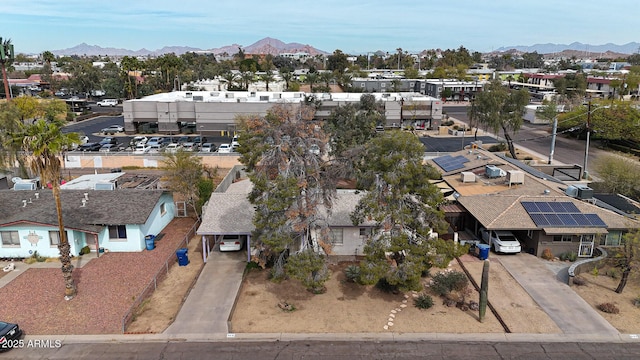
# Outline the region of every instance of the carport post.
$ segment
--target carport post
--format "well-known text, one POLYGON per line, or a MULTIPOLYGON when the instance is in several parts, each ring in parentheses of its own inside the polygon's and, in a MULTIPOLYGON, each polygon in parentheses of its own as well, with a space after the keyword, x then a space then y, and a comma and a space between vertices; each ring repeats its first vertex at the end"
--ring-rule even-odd
POLYGON ((247 235, 247 262, 251 262, 251 235, 247 235))
POLYGON ((208 254, 208 250, 206 246, 206 236, 204 235, 202 235, 202 246, 203 262, 205 263, 207 262, 208 254))

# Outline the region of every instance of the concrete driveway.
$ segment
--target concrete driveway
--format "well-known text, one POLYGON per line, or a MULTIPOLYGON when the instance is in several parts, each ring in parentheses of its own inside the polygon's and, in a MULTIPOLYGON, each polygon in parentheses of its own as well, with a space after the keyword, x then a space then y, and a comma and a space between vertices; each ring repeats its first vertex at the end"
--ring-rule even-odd
POLYGON ((246 251, 220 253, 217 249, 211 253, 209 258, 173 323, 165 330, 165 334, 228 334, 228 327, 227 320, 230 314, 242 281, 243 272, 246 266, 246 251))
POLYGON ((499 255, 491 254, 490 260, 500 262, 503 266, 549 316, 565 334, 574 334, 608 336, 618 338, 619 332, 611 325, 594 309, 567 285, 559 280, 561 277, 544 264, 545 261, 529 254, 521 253, 514 255, 499 255))

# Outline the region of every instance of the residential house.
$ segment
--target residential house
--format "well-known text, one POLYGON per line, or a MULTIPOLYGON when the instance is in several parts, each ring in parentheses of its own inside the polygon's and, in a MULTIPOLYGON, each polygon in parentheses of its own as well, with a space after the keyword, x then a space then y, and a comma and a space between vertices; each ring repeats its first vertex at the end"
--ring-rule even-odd
MULTIPOLYGON (((66 236, 71 246, 71 255, 78 255, 83 247, 88 246, 93 251, 101 248, 117 252, 142 251, 145 247, 145 236, 149 234, 157 235, 174 218, 175 208, 172 194, 162 190, 64 190, 60 192, 66 236)), ((0 191, 0 201, 3 205, 0 209, 0 258, 27 258, 37 251, 41 256, 56 257, 60 255, 57 246, 60 240, 56 208, 51 189, 46 189, 17 191, 11 190, 0 191)))
POLYGON ((452 202, 441 207, 451 227, 452 232, 466 233, 472 237, 478 237, 481 228, 492 230, 507 230, 513 232, 523 245, 523 250, 538 256, 547 248, 556 256, 571 250, 584 257, 592 256, 594 246, 619 246, 624 233, 633 228, 640 228, 640 222, 621 212, 596 205, 592 190, 583 184, 572 185, 515 160, 480 149, 474 148, 427 160, 441 172, 443 180, 454 193, 452 202))

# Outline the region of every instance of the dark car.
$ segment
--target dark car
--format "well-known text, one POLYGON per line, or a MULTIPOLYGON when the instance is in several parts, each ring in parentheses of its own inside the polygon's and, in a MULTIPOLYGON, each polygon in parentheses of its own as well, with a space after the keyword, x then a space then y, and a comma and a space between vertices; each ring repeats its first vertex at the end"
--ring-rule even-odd
POLYGON ((0 351, 6 351, 18 346, 21 338, 23 336, 23 332, 17 324, 9 323, 0 321, 0 351))
POLYGON ((105 137, 99 142, 101 145, 110 144, 114 145, 118 144, 118 142, 116 138, 114 137, 105 137))
POLYGON ((99 151, 103 144, 92 142, 84 144, 83 144, 78 147, 78 151, 99 151))

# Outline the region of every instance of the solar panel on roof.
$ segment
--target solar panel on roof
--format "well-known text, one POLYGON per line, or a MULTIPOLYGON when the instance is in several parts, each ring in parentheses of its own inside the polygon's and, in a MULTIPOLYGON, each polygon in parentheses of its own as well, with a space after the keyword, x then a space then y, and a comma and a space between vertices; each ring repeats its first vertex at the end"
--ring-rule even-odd
POLYGON ((546 226, 585 227, 606 227, 606 223, 596 214, 582 214, 575 204, 571 202, 531 202, 525 201, 520 203, 527 212, 536 226, 546 226))
POLYGON ((462 168, 464 168, 464 163, 470 161, 463 156, 459 156, 453 157, 449 155, 439 157, 435 158, 434 157, 433 161, 446 172, 448 172, 462 168))
POLYGON ((596 226, 606 226, 606 224, 601 220, 597 214, 584 214, 587 218, 591 225, 596 226))

